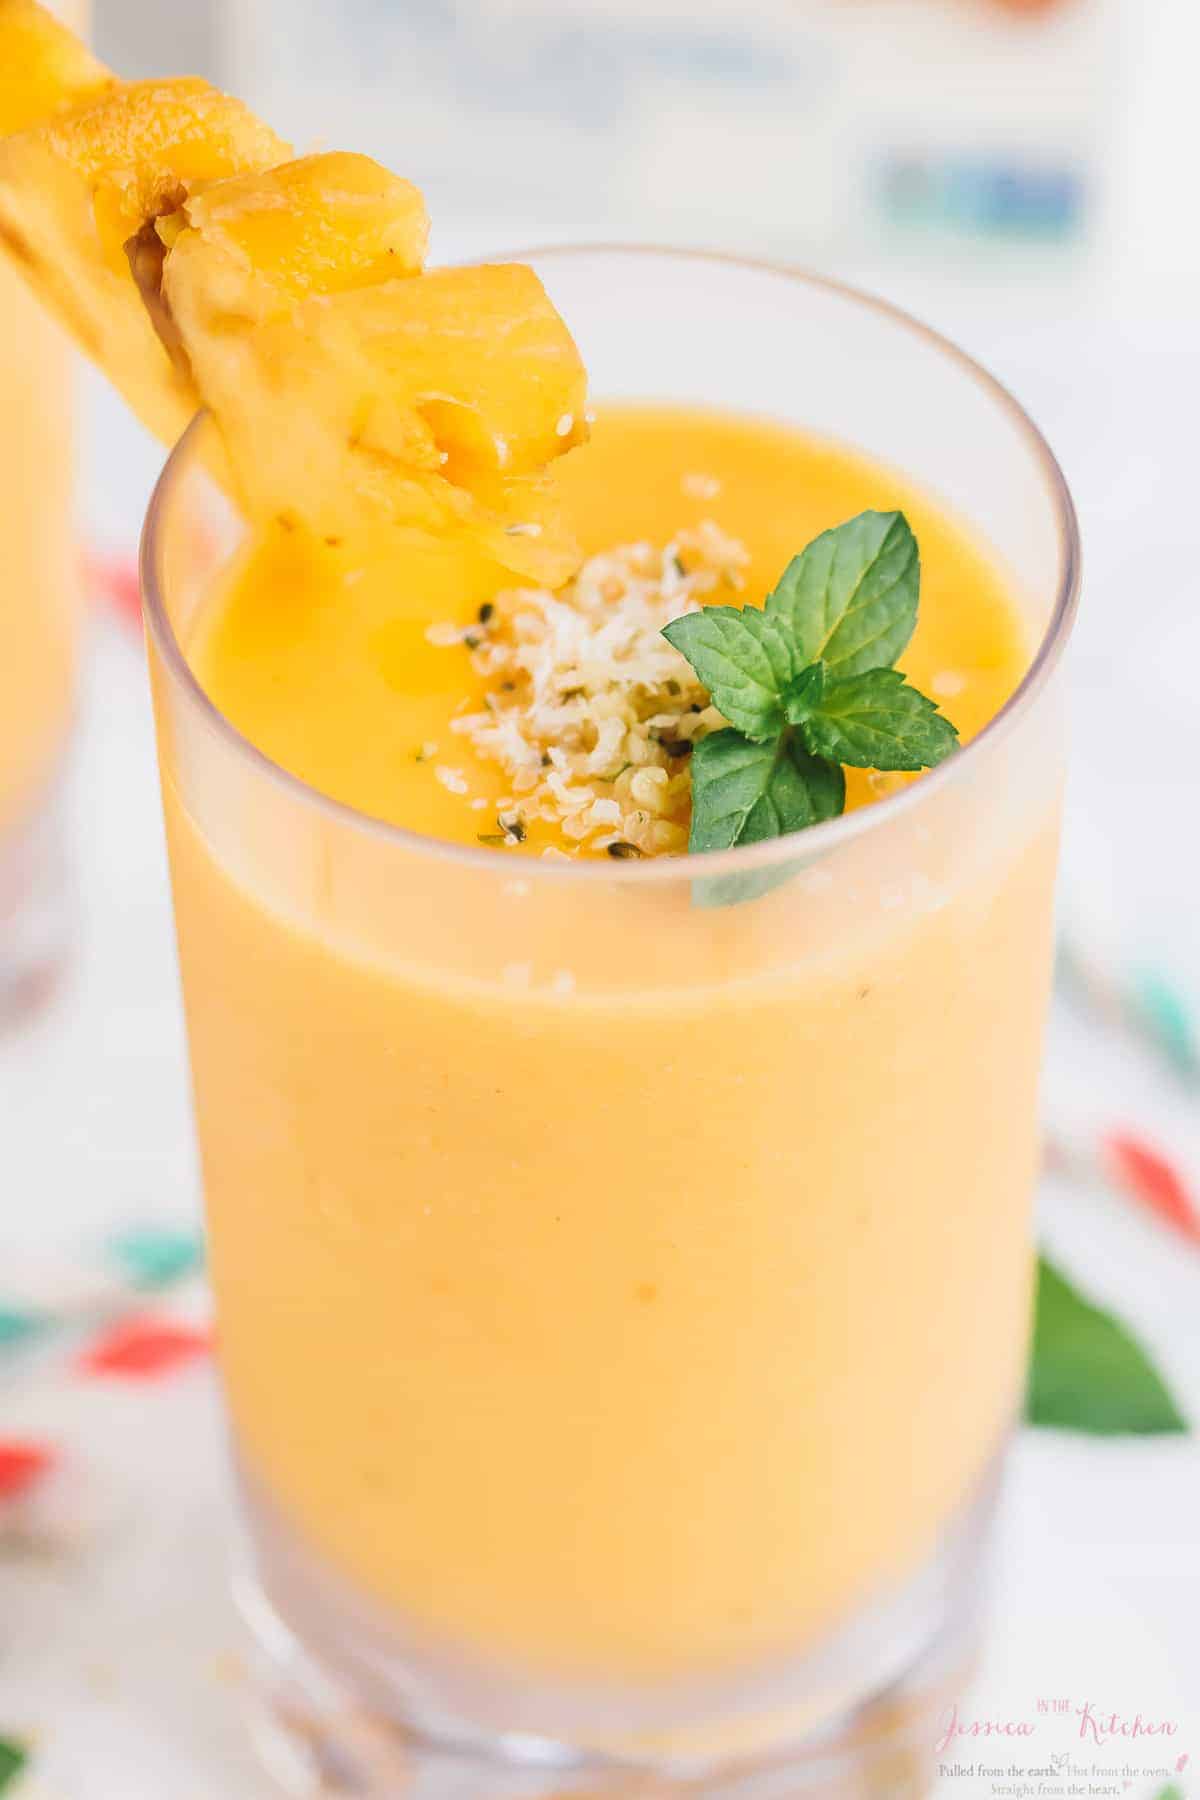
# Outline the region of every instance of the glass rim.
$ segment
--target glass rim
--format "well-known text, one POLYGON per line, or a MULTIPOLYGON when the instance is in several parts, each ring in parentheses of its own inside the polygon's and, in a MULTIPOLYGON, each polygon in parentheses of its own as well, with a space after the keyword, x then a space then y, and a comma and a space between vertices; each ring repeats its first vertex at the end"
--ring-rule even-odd
MULTIPOLYGON (((461 267, 484 262, 535 262, 595 255, 643 259, 672 259, 781 277, 871 312, 932 346, 980 388, 1015 425, 1045 483, 1057 526, 1058 562, 1054 607, 1026 672, 1003 706, 967 744, 899 791, 797 833, 729 850, 608 861, 520 857, 521 877, 567 882, 645 883, 691 879, 701 864, 706 877, 746 873, 786 864, 798 856, 800 839, 806 861, 887 825, 940 792, 1005 737, 1029 711, 1057 666, 1077 614, 1081 579, 1081 545, 1076 509, 1061 466, 1038 426, 1008 389, 969 353, 901 307, 841 280, 784 261, 694 248, 602 241, 542 245, 465 260, 461 267)), ((239 730, 208 695, 191 668, 171 622, 164 591, 160 540, 168 529, 175 489, 186 472, 207 415, 199 414, 173 447, 153 489, 141 533, 139 569, 145 627, 164 665, 208 726, 259 773, 333 820, 412 854, 432 856, 493 876, 499 871, 494 848, 461 844, 399 826, 328 795, 274 761, 239 730)))

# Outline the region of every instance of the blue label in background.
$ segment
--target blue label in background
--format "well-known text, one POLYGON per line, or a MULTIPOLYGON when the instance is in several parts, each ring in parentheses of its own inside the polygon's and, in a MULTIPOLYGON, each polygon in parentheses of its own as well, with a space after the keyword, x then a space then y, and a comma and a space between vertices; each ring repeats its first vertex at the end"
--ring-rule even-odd
POLYGON ((912 154, 891 153, 881 161, 875 185, 878 207, 889 223, 907 228, 983 236, 1066 239, 1078 236, 1086 219, 1087 181, 1083 171, 1066 166, 1024 163, 1014 159, 925 152, 912 154))

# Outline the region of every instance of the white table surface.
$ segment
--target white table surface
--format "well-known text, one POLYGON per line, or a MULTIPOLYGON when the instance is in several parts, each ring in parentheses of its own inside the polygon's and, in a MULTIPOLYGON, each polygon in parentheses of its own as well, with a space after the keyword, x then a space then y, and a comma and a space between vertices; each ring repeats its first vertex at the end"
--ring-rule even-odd
MULTIPOLYGON (((1200 618, 1196 454, 1200 340, 1184 295, 1128 309, 1065 292, 1052 306, 895 276, 889 287, 981 355, 1024 399, 1062 457, 1082 510, 1088 578, 1073 667, 1076 740, 1065 873, 1067 906, 1134 952, 1148 945, 1200 995, 1196 763, 1200 618)), ((271 1791, 255 1768, 240 1726, 235 1624, 224 1581, 226 1515, 216 1407, 207 1365, 154 1387, 80 1385, 40 1376, 0 1390, 4 1430, 67 1435, 88 1460, 99 1513, 78 1556, 0 1566, 0 1731, 36 1739, 30 1800, 264 1800, 271 1791)), ((98 620, 71 795, 80 918, 79 953, 66 986, 33 1031, 0 1046, 0 1252, 77 1251, 121 1222, 195 1218, 196 1174, 141 647, 123 624, 98 620)), ((1024 1719, 1050 1696, 1177 1721, 1172 1747, 1200 1762, 1200 1453, 1194 1440, 1100 1442, 1027 1432, 1017 1447, 1004 1512, 993 1636, 965 1715, 1024 1719)), ((1134 1320, 1193 1417, 1200 1419, 1200 1262, 1106 1191, 1045 1184, 1044 1236, 1079 1280, 1134 1320)), ((1052 1026, 1047 1108, 1076 1128, 1123 1119, 1143 1126, 1200 1178, 1198 1108, 1133 1052, 1061 1016, 1052 1026)), ((130 545, 158 457, 107 396, 93 393, 84 498, 94 538, 130 545)), ((1130 1749, 1134 1800, 1162 1785, 1147 1772, 1162 1752, 1130 1749)), ((983 1777, 944 1781, 945 1797, 992 1793, 983 1777)))

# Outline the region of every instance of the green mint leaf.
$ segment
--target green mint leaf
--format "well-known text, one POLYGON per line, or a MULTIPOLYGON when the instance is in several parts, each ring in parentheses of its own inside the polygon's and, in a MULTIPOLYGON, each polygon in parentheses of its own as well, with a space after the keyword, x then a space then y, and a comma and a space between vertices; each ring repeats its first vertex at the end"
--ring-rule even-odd
POLYGON ((957 729, 941 714, 936 704, 910 685, 899 671, 881 668, 825 683, 808 715, 799 721, 806 746, 814 755, 853 766, 883 770, 913 771, 934 766, 958 746, 957 729))
POLYGON ((798 670, 822 660, 831 676, 844 677, 891 665, 909 642, 916 624, 920 577, 917 541, 901 513, 865 512, 816 538, 789 566, 765 605, 766 614, 786 631, 798 670))
POLYGON ((1038 1266, 1033 1346, 1025 1415, 1030 1424, 1100 1435, 1182 1433, 1189 1429, 1166 1386, 1140 1346, 1120 1321, 1089 1303, 1044 1256, 1038 1266))
MULTIPOLYGON (((920 770, 938 763, 957 745, 957 732, 936 706, 889 667, 911 638, 918 612, 920 572, 917 544, 903 514, 865 512, 820 536, 792 561, 763 608, 705 607, 670 623, 662 634, 688 660, 730 727, 698 742, 692 756, 691 853, 725 849, 794 834, 845 810, 844 764, 887 770, 920 770)), ((693 890, 700 904, 723 904, 766 891, 791 872, 783 867, 746 875, 697 878, 693 890)))
POLYGON ((789 734, 768 743, 754 743, 735 729, 717 731, 697 743, 692 758, 693 807, 689 849, 693 852, 724 849, 787 835, 842 813, 846 788, 840 767, 813 757, 789 734))
MULTIPOLYGON (((752 742, 734 729, 718 731, 698 742, 691 758, 693 801, 690 851, 719 850, 785 836, 842 813, 845 795, 844 776, 839 766, 814 759, 789 731, 767 744, 752 742)), ((722 906, 755 898, 791 877, 793 866, 696 879, 692 895, 699 906, 722 906)))
POLYGON ((718 908, 744 903, 761 896, 790 880, 805 859, 798 853, 796 858, 768 868, 741 871, 728 875, 701 877, 691 880, 692 904, 704 908, 718 908))
POLYGON ((791 654, 786 634, 759 609, 712 606, 680 618, 665 627, 662 635, 685 656, 710 694, 714 705, 745 736, 760 742, 777 736, 787 722, 781 697, 794 672, 791 654))
POLYGON ((11 1740, 0 1737, 0 1793, 5 1792, 27 1766, 28 1759, 26 1751, 19 1745, 11 1740))
POLYGON ((784 704, 788 720, 795 725, 800 725, 809 719, 818 707, 825 689, 825 672, 823 663, 817 663, 803 670, 790 684, 784 696, 784 704))

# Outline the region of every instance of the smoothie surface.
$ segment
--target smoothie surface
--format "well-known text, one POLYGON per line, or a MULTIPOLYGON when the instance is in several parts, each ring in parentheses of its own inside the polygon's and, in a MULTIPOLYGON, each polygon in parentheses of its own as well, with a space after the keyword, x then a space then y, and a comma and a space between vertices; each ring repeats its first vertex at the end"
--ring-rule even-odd
MULTIPOLYGON (((497 828, 497 813, 520 803, 502 766, 477 752, 453 721, 484 706, 485 686, 466 645, 452 640, 454 624, 470 630, 500 592, 523 585, 467 544, 391 537, 387 556, 364 555, 363 541, 331 546, 295 528, 262 530, 249 539, 187 648, 210 697, 238 729, 278 764, 319 790, 367 814, 427 834, 469 845, 499 841, 506 852, 603 853, 603 831, 581 844, 533 816, 519 843, 497 828)), ((767 420, 668 406, 621 403, 600 406, 590 442, 560 463, 562 496, 588 558, 641 542, 658 550, 713 527, 746 552, 736 589, 704 598, 759 605, 792 556, 820 532, 865 509, 904 509, 921 546, 922 586, 918 631, 899 664, 914 683, 938 702, 967 741, 1009 698, 1029 662, 1025 628, 1003 575, 963 527, 894 472, 846 448, 767 420)), ((847 770, 847 810, 871 802, 912 777, 847 770)))

